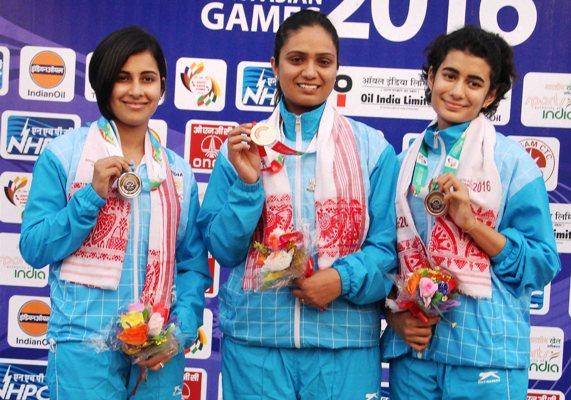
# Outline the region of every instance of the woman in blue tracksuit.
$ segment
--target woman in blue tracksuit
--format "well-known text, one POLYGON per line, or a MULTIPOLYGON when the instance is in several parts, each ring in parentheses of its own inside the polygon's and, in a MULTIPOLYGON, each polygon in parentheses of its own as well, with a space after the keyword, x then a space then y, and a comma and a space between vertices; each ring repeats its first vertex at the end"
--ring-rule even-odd
POLYGON ((128 27, 110 34, 97 47, 91 60, 89 76, 102 116, 98 121, 55 139, 41 155, 35 165, 31 190, 24 214, 20 242, 20 251, 25 260, 34 267, 50 266, 51 313, 47 334, 50 344, 47 372, 47 381, 52 399, 126 399, 137 385, 141 366, 150 369, 146 380, 131 399, 180 399, 185 361, 182 348, 189 345, 202 321, 205 290, 211 282, 202 240, 195 222, 198 211, 197 186, 188 164, 181 158, 163 147, 147 125, 165 89, 166 65, 163 53, 156 39, 137 27, 128 27), (135 365, 120 350, 98 349, 94 346, 111 334, 116 317, 130 304, 139 301, 151 306, 165 318, 170 314, 179 328, 176 347, 135 365), (118 186, 124 188, 122 196, 118 194, 118 186))
POLYGON ((427 84, 427 96, 437 114, 436 119, 400 158, 401 168, 397 185, 396 204, 398 221, 397 243, 401 273, 406 274, 425 263, 446 268, 455 274, 460 285, 459 306, 446 314, 446 318, 457 323, 456 327, 446 321, 435 318, 424 324, 407 312, 387 312, 388 328, 382 339, 383 358, 390 361, 390 379, 391 399, 465 399, 469 398, 526 399, 530 344, 529 299, 533 290, 541 290, 559 272, 560 264, 554 240, 546 190, 540 170, 519 144, 496 132, 491 122, 484 117, 493 115, 499 102, 510 88, 515 74, 512 50, 502 38, 476 27, 465 27, 452 33, 438 37, 427 49, 427 62, 423 69, 423 76, 427 84), (438 208, 438 196, 449 206, 443 216, 431 216, 438 208))
POLYGON ((207 247, 222 266, 233 269, 220 294, 220 325, 224 335, 222 354, 222 380, 225 399, 286 399, 355 399, 376 398, 380 380, 379 336, 380 332, 379 302, 390 291, 391 283, 385 274, 395 267, 395 221, 393 191, 396 175, 396 155, 379 131, 340 115, 327 101, 335 82, 338 65, 338 36, 330 21, 319 12, 304 9, 285 20, 276 34, 274 57, 270 60, 279 84, 278 103, 271 117, 265 122, 279 133, 281 144, 304 154, 281 156, 266 146, 264 151, 252 142, 253 123, 245 123, 233 129, 220 152, 204 198, 198 219, 207 247), (309 232, 316 242, 315 271, 311 277, 297 280, 295 286, 263 291, 257 286, 256 250, 252 245, 254 240, 265 241, 267 233, 285 232, 289 230, 309 232), (261 169, 262 160, 269 169, 261 169))

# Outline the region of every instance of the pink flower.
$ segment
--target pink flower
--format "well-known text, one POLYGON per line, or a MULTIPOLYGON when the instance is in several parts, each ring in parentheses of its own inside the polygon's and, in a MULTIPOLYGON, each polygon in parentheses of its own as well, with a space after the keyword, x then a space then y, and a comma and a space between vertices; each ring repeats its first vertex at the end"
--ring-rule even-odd
POLYGON ((143 304, 139 302, 134 303, 130 304, 129 303, 128 310, 130 312, 142 312, 145 308, 143 304))
POLYGON ((160 313, 159 313, 154 312, 151 316, 148 322, 148 333, 149 337, 153 337, 157 335, 161 332, 164 322, 164 320, 160 313))
POLYGON ((432 298, 434 294, 438 289, 438 285, 432 281, 432 279, 426 277, 420 278, 419 287, 420 295, 422 298, 426 307, 428 307, 432 298))

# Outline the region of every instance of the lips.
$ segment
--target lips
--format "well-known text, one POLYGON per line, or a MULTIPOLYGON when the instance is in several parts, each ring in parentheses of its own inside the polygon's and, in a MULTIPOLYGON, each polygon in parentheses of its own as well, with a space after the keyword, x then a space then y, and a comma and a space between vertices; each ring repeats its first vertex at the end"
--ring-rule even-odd
POLYGON ((319 87, 319 85, 315 84, 302 83, 298 83, 297 86, 303 90, 310 91, 316 91, 319 87))
POLYGON ((444 103, 447 109, 453 111, 457 111, 462 110, 465 106, 461 104, 450 102, 448 101, 444 101, 444 103))

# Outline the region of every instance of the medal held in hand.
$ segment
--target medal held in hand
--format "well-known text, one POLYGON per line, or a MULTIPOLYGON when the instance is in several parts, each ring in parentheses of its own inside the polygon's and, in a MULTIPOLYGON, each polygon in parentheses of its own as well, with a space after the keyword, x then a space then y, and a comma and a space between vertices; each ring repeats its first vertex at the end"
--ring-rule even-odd
POLYGON ((134 172, 134 165, 132 162, 130 165, 130 171, 125 172, 121 174, 118 180, 118 190, 121 195, 125 198, 133 198, 137 197, 140 193, 142 188, 142 183, 141 178, 134 172))
POLYGON ((253 143, 257 145, 262 161, 262 171, 273 173, 279 172, 283 167, 284 159, 283 155, 292 155, 299 156, 304 154, 304 152, 293 149, 280 141, 280 131, 270 124, 264 123, 258 123, 251 128, 250 137, 253 143), (269 147, 274 151, 280 154, 276 159, 269 160, 265 147, 269 147))
POLYGON ((436 217, 442 216, 446 213, 448 209, 448 205, 444 199, 444 194, 436 188, 433 188, 428 194, 425 198, 424 203, 426 209, 429 214, 436 217))
POLYGON ((277 141, 278 137, 278 132, 271 125, 263 123, 257 123, 251 130, 250 136, 252 140, 256 145, 261 146, 271 146, 277 141))

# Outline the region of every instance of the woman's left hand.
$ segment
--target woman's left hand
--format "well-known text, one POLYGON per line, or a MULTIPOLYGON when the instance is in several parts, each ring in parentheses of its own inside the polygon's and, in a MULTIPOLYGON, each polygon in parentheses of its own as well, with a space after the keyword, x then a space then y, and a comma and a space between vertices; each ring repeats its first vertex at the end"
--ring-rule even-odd
POLYGON ((470 202, 468 189, 465 184, 449 172, 438 177, 436 181, 440 190, 444 195, 444 201, 446 201, 448 205, 448 214, 450 217, 459 228, 465 231, 469 231, 476 225, 478 221, 473 214, 470 202))
POLYGON ((308 278, 298 278, 293 283, 298 287, 292 290, 293 295, 298 298, 303 304, 325 310, 331 302, 341 295, 341 280, 338 272, 333 268, 324 269, 316 271, 313 275, 308 278))
POLYGON ((173 356, 177 354, 179 349, 177 341, 172 341, 168 347, 163 351, 145 360, 138 362, 137 364, 142 367, 147 368, 152 371, 158 371, 164 367, 166 363, 167 363, 171 360, 173 356))

